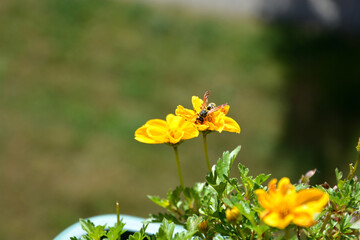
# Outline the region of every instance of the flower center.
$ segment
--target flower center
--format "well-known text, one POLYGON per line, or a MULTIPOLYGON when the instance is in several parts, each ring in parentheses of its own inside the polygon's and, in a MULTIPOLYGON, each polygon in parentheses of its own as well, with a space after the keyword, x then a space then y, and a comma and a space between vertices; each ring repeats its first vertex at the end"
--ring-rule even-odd
POLYGON ((290 209, 287 203, 285 202, 283 202, 278 208, 278 212, 281 218, 283 218, 283 219, 287 217, 290 213, 290 209))

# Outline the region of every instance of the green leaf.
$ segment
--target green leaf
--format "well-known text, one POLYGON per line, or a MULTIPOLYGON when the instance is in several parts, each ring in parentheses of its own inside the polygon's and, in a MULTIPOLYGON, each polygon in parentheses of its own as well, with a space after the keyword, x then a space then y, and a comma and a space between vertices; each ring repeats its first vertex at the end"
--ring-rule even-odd
POLYGON ((113 227, 109 227, 109 231, 107 232, 106 237, 110 240, 118 240, 121 235, 127 230, 123 230, 123 229, 125 225, 126 224, 121 222, 123 221, 121 219, 120 224, 117 224, 113 227))
POLYGON ((149 237, 145 232, 149 224, 150 223, 147 223, 143 225, 139 232, 134 233, 134 234, 129 236, 128 240, 142 240, 146 238, 147 239, 149 239, 149 237))
POLYGON ((174 232, 175 224, 173 223, 168 223, 170 222, 166 219, 164 219, 157 233, 156 234, 156 239, 159 240, 172 240, 173 232, 174 232))
POLYGON ((179 220, 177 219, 175 215, 167 213, 160 213, 156 214, 150 214, 151 223, 152 222, 161 222, 165 219, 171 220, 173 222, 177 224, 181 224, 179 220))
POLYGON ((79 221, 81 226, 83 230, 89 234, 89 233, 93 232, 93 231, 95 227, 94 225, 90 220, 80 219, 79 221))
POLYGON ((238 165, 238 169, 241 177, 247 177, 248 173, 249 173, 249 169, 244 166, 243 164, 239 163, 238 165))
POLYGON ((167 199, 163 199, 158 196, 154 196, 148 195, 148 198, 156 204, 164 208, 167 208, 169 205, 169 201, 167 199))
POLYGON ((106 236, 105 225, 99 225, 95 227, 92 232, 88 233, 90 239, 95 240, 99 240, 104 236, 106 236))
POLYGON ((258 174, 260 175, 256 176, 255 180, 254 180, 256 184, 260 185, 268 179, 271 175, 271 174, 266 175, 264 174, 258 174))
POLYGON ((203 219, 200 217, 196 215, 194 215, 192 216, 187 219, 186 228, 189 231, 194 231, 196 232, 200 223, 201 223, 203 219))
POLYGON ((219 179, 219 180, 224 182, 226 180, 224 177, 224 175, 228 177, 229 176, 231 167, 237 155, 241 148, 241 146, 236 147, 230 154, 227 150, 223 153, 223 157, 219 159, 216 166, 215 167, 216 172, 219 179))
POLYGON ((359 220, 355 222, 349 227, 352 229, 358 229, 359 231, 360 227, 360 220, 359 220))
POLYGON ((211 171, 213 172, 208 173, 205 179, 206 179, 206 182, 211 185, 216 185, 217 181, 217 172, 215 171, 211 171))
POLYGON ((343 173, 336 168, 335 171, 337 182, 338 182, 342 179, 343 173))

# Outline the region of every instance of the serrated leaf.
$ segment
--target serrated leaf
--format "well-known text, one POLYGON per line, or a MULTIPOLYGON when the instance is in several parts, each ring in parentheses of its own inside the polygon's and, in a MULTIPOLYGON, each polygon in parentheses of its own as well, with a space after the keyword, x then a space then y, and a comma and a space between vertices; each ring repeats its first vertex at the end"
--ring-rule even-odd
POLYGON ((106 232, 106 237, 110 240, 118 240, 121 235, 127 231, 123 229, 125 225, 125 223, 124 222, 123 224, 121 219, 120 224, 117 224, 113 227, 109 227, 109 229, 107 233, 106 232))
POLYGON ((207 183, 211 185, 216 185, 217 179, 217 174, 215 170, 213 170, 213 171, 207 174, 205 178, 207 183))
POLYGON ((336 168, 335 171, 335 173, 337 181, 338 182, 342 179, 343 173, 336 168))
POLYGON ((156 204, 164 208, 167 208, 169 205, 169 201, 167 199, 163 199, 158 196, 154 196, 148 195, 148 198, 156 204))
POLYGON ((104 236, 106 235, 105 226, 106 225, 99 225, 95 227, 92 232, 88 233, 88 234, 90 238, 90 239, 95 240, 99 240, 104 236))
POLYGON ((268 179, 271 175, 271 174, 266 175, 264 174, 260 174, 254 178, 256 179, 254 180, 256 184, 260 185, 268 179))
POLYGON ((90 220, 80 219, 79 221, 81 226, 83 230, 89 234, 89 233, 93 232, 93 231, 95 227, 95 226, 90 220))
POLYGON ((177 224, 181 224, 174 215, 167 213, 160 213, 156 214, 150 214, 150 218, 151 222, 161 222, 165 219, 171 220, 173 222, 177 224))
POLYGON ((225 181, 224 175, 228 177, 229 176, 231 167, 237 155, 241 148, 241 146, 239 146, 236 148, 230 153, 227 151, 224 152, 222 158, 219 159, 215 168, 217 175, 220 181, 225 181))
POLYGON ((147 224, 144 224, 140 230, 132 235, 129 236, 128 240, 142 240, 146 238, 147 239, 149 239, 148 235, 145 233, 147 228, 149 224, 150 223, 145 223, 147 224))
POLYGON ((173 232, 174 232, 175 224, 173 223, 168 223, 170 222, 166 219, 164 219, 157 233, 156 234, 156 239, 159 240, 172 240, 173 232))
POLYGON ((248 175, 249 171, 250 170, 243 165, 244 164, 239 163, 238 165, 238 169, 241 177, 246 177, 248 175))
POLYGON ((196 232, 198 228, 199 225, 203 219, 200 217, 196 215, 194 215, 192 216, 187 219, 186 228, 189 231, 194 231, 196 232))

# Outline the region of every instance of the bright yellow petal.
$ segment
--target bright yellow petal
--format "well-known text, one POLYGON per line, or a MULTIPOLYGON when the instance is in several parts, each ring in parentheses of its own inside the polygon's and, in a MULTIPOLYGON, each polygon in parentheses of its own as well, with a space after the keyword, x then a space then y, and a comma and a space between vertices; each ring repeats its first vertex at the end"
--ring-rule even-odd
POLYGON ((284 196, 291 193, 295 193, 296 192, 295 188, 290 182, 289 178, 285 177, 284 177, 279 181, 278 186, 278 188, 277 188, 280 193, 284 196))
POLYGON ((297 226, 308 227, 313 226, 315 223, 314 219, 314 215, 307 212, 300 212, 298 213, 294 213, 294 219, 292 220, 294 224, 299 225, 297 226))
POLYGON ((203 100, 202 100, 198 97, 197 96, 193 96, 192 98, 192 102, 193 108, 196 113, 199 113, 201 111, 201 107, 203 102, 203 100))
POLYGON ((226 117, 225 115, 224 120, 225 125, 223 130, 226 131, 238 133, 240 133, 240 127, 237 123, 236 121, 229 117, 226 117))
POLYGON ((207 131, 209 128, 208 122, 207 124, 202 124, 196 125, 199 131, 207 131))
POLYGON ((313 211, 318 211, 322 209, 328 202, 329 198, 328 194, 318 189, 314 188, 310 189, 307 189, 301 190, 297 193, 296 204, 298 206, 302 205, 306 205, 309 207, 317 209, 313 211))
POLYGON ((146 132, 149 137, 149 138, 153 139, 158 142, 165 143, 169 141, 167 134, 167 129, 165 128, 153 127, 151 126, 147 128, 146 132))
POLYGON ((294 218, 295 217, 291 214, 287 215, 284 217, 283 217, 277 212, 272 212, 264 216, 262 220, 268 225, 274 227, 276 227, 280 229, 283 229, 289 225, 294 218))
POLYGON ((216 118, 211 122, 208 123, 209 127, 209 130, 214 131, 218 131, 220 134, 223 130, 225 125, 224 119, 221 117, 217 117, 219 118, 216 118))
POLYGON ((269 193, 274 192, 276 192, 276 187, 277 179, 273 178, 275 179, 270 180, 270 182, 268 184, 268 189, 269 193))
POLYGON ((161 119, 153 119, 148 121, 144 124, 147 126, 157 127, 166 129, 167 128, 167 124, 166 121, 165 121, 161 119))
POLYGON ((193 138, 198 136, 199 135, 199 131, 197 129, 195 125, 189 122, 185 122, 183 125, 183 129, 184 133, 183 137, 182 137, 184 140, 193 138))
POLYGON ((195 120, 197 116, 197 115, 193 110, 187 109, 180 105, 176 107, 175 114, 184 118, 188 121, 195 121, 195 120))
POLYGON ((184 133, 183 131, 177 131, 179 132, 175 132, 175 133, 170 135, 169 138, 170 143, 175 144, 179 143, 182 140, 184 133))
POLYGON ((168 114, 166 117, 166 121, 168 125, 169 129, 174 130, 178 130, 185 121, 184 118, 180 117, 181 116, 176 116, 172 114, 168 114))
POLYGON ((259 189, 255 190, 255 192, 256 196, 257 194, 258 200, 261 206, 265 209, 272 209, 274 206, 274 204, 268 193, 264 190, 262 189, 259 189))
POLYGON ((225 114, 223 115, 227 115, 228 112, 230 107, 231 106, 227 105, 223 107, 223 109, 222 107, 220 111, 223 113, 225 114))
POLYGON ((135 140, 137 140, 137 141, 149 144, 157 144, 162 142, 160 142, 155 140, 149 137, 147 133, 147 126, 143 126, 141 127, 135 131, 135 140))

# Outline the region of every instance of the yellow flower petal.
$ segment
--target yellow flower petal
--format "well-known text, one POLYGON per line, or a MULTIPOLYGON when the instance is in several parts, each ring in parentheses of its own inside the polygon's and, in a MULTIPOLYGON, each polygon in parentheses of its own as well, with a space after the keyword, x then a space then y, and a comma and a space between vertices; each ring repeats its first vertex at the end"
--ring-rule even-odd
POLYGON ((256 191, 255 189, 255 194, 257 195, 259 202, 262 207, 266 209, 272 209, 272 208, 274 205, 270 196, 265 190, 261 189, 257 189, 256 191))
POLYGON ((296 225, 304 227, 309 227, 314 225, 315 223, 314 219, 314 215, 310 213, 306 212, 298 212, 300 213, 295 213, 294 212, 295 216, 293 220, 293 221, 296 225))
POLYGON ((195 96, 193 96, 192 98, 192 102, 193 108, 196 113, 200 113, 202 104, 203 103, 203 99, 202 101, 199 97, 195 96))
POLYGON ((328 194, 318 189, 314 188, 310 189, 308 189, 300 190, 297 195, 296 201, 296 205, 308 205, 312 207, 313 208, 322 208, 327 204, 329 199, 328 194))
POLYGON ((198 136, 199 134, 199 130, 198 132, 197 128, 194 126, 195 125, 189 122, 185 122, 184 124, 183 131, 184 129, 184 134, 182 138, 185 140, 186 139, 190 139, 198 136))
POLYGON ((294 218, 294 216, 290 214, 285 216, 285 217, 280 214, 277 212, 271 212, 264 217, 263 220, 266 224, 270 226, 280 228, 278 229, 283 229, 289 225, 294 218))
POLYGON ((182 140, 184 133, 183 131, 180 131, 176 132, 172 134, 170 134, 169 139, 170 139, 170 143, 174 144, 178 143, 182 140))
POLYGON ((276 187, 277 179, 273 178, 275 179, 270 180, 270 182, 268 184, 268 191, 271 192, 272 192, 276 191, 276 187))
POLYGON ((227 115, 228 112, 230 107, 231 106, 227 105, 223 107, 220 111, 223 113, 225 114, 223 115, 227 115))
POLYGON ((192 110, 184 108, 184 107, 180 105, 176 108, 175 113, 175 114, 182 117, 188 121, 195 121, 196 117, 197 114, 192 110))
POLYGON ((145 125, 148 126, 157 127, 166 129, 167 128, 167 124, 166 121, 159 119, 154 119, 147 121, 145 125))
POLYGON ((149 138, 153 139, 158 142, 167 142, 168 138, 167 134, 167 130, 166 128, 162 128, 150 126, 150 127, 147 128, 146 132, 149 137, 149 138))
POLYGON ((225 126, 225 123, 223 118, 217 117, 219 118, 215 118, 213 121, 209 122, 208 121, 209 129, 209 130, 214 131, 218 131, 220 133, 222 132, 225 126))
POLYGON ((240 126, 238 125, 236 121, 229 117, 225 116, 224 119, 224 124, 225 122, 224 129, 222 130, 226 131, 238 133, 240 133, 241 129, 240 131, 240 126))
POLYGON ((290 193, 295 192, 295 188, 290 182, 289 178, 285 177, 281 179, 278 184, 278 189, 282 195, 286 195, 290 193))
POLYGON ((158 141, 149 137, 147 133, 147 127, 145 126, 143 126, 136 130, 135 134, 135 138, 137 141, 149 144, 155 144, 162 143, 158 141))

